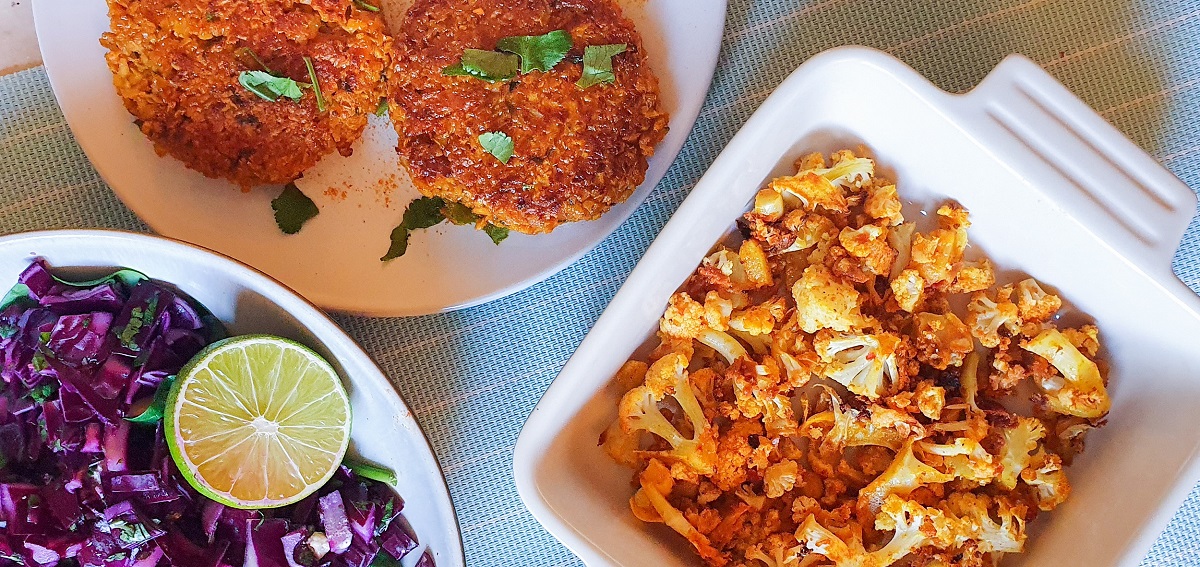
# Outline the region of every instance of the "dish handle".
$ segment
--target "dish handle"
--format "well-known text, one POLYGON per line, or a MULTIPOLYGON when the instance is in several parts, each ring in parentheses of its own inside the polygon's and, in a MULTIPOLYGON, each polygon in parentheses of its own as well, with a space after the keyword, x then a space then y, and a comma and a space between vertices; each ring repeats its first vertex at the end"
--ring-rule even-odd
POLYGON ((1063 211, 1141 270, 1156 277, 1173 276, 1170 263, 1196 208, 1197 198, 1194 192, 1030 59, 1013 54, 1002 61, 975 89, 957 99, 963 118, 990 135, 988 148, 1063 211))

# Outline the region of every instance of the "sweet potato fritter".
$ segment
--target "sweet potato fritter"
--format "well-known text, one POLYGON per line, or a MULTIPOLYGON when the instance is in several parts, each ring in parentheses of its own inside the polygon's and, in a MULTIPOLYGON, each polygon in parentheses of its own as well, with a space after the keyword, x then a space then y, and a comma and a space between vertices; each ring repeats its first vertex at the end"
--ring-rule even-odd
POLYGON ((111 30, 100 38, 118 93, 160 155, 170 154, 206 176, 229 179, 243 187, 290 182, 332 150, 347 156, 385 93, 385 73, 390 60, 391 42, 380 15, 356 7, 351 0, 253 0, 108 0, 111 30), (298 101, 280 97, 275 103, 261 98, 239 84, 239 73, 263 69, 305 84, 311 82, 303 57, 311 58, 327 110, 319 111, 314 89, 304 88, 298 101))
POLYGON ((416 0, 401 24, 390 82, 391 117, 399 134, 399 157, 422 193, 464 203, 492 223, 525 233, 547 233, 562 223, 594 219, 627 198, 644 179, 648 158, 666 133, 668 116, 659 109, 658 82, 649 68, 639 35, 612 0, 416 0), (569 32, 574 44, 564 60, 547 72, 533 71, 506 82, 491 83, 473 77, 443 76, 442 68, 458 63, 465 49, 494 50, 499 39, 511 36, 538 35, 561 29, 569 32), (575 85, 582 72, 582 57, 585 46, 626 43, 629 49, 612 59, 616 82, 582 89, 575 85), (515 143, 514 156, 504 164, 482 148, 477 136, 494 130, 509 134, 515 143))

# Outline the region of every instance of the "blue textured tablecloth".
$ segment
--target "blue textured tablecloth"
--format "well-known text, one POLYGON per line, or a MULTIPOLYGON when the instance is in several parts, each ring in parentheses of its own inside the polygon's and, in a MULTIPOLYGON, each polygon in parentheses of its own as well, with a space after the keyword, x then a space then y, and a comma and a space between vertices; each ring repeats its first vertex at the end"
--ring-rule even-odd
MULTIPOLYGON (((460 520, 469 565, 576 565, 580 562, 543 530, 521 505, 512 482, 512 453, 519 429, 539 398, 650 242, 726 142, 773 89, 790 72, 812 54, 842 44, 870 45, 893 53, 949 91, 971 88, 1004 56, 1015 51, 1033 58, 1192 187, 1200 189, 1200 0, 731 0, 720 60, 712 88, 694 131, 670 172, 628 222, 579 262, 543 283, 508 298, 460 312, 410 319, 338 318, 340 322, 387 371, 429 435, 447 475, 460 520)), ((145 226, 114 197, 77 147, 55 103, 42 68, 0 78, 0 233, 52 228, 100 227, 145 230, 145 226)), ((1143 563, 1154 566, 1200 565, 1200 488, 1190 496, 1143 563)), ((1191 287, 1200 291, 1200 222, 1193 222, 1175 260, 1176 273, 1191 287)))

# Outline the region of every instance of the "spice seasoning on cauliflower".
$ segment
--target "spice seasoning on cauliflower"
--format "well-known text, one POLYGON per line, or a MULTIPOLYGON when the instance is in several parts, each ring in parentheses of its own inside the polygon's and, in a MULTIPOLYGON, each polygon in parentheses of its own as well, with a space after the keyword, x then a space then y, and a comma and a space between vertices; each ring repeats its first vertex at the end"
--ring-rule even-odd
POLYGON ((895 184, 876 175, 873 161, 843 150, 826 159, 817 153, 797 160, 797 174, 772 180, 758 193, 742 224, 747 239, 737 247, 718 247, 669 301, 649 361, 628 361, 614 381, 624 394, 617 419, 601 436, 603 448, 615 461, 635 469, 630 507, 637 519, 668 525, 693 545, 704 565, 760 567, 994 566, 1004 554, 1024 550, 1027 523, 1067 501, 1071 488, 1065 468, 1082 449, 1085 432, 1103 424, 1111 403, 1098 356, 1101 346, 1097 327, 1056 328, 1063 300, 1032 278, 999 287, 990 261, 966 258, 968 210, 952 202, 937 207, 936 226, 925 232, 905 220, 895 184), (1006 408, 1028 407, 1032 400, 1032 416, 1006 408))

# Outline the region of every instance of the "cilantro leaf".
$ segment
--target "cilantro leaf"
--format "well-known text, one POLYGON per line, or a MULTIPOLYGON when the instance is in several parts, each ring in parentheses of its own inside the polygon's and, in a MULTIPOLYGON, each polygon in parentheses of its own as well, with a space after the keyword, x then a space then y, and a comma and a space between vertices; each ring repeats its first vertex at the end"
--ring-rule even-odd
POLYGON ((435 197, 421 197, 411 202, 405 212, 401 225, 410 230, 429 228, 441 222, 445 218, 440 211, 445 204, 442 199, 435 197))
POLYGON ((580 88, 587 88, 594 85, 604 83, 614 83, 615 75, 612 70, 612 57, 626 51, 627 44, 609 44, 605 45, 586 46, 584 50, 582 75, 576 85, 580 88))
POLYGON ((572 40, 569 34, 564 30, 556 30, 540 36, 516 36, 504 38, 498 41, 496 46, 497 50, 513 53, 520 57, 520 73, 528 73, 535 69, 545 72, 549 71, 564 58, 572 46, 572 40))
POLYGON ((168 375, 160 384, 157 388, 150 404, 143 412, 136 416, 126 417, 126 420, 135 423, 145 425, 155 425, 161 421, 163 417, 163 413, 169 392, 176 378, 176 375, 168 375))
POLYGON ((410 231, 432 227, 446 219, 441 211, 445 203, 441 198, 433 197, 420 197, 409 204, 404 213, 400 225, 394 228, 390 236, 391 244, 387 252, 380 260, 385 261, 400 257, 406 253, 410 231))
POLYGON ((448 202, 441 210, 442 215, 449 221, 456 225, 461 225, 474 224, 479 218, 470 207, 458 202, 448 202))
POLYGON ((377 107, 374 112, 375 116, 383 117, 388 111, 388 105, 387 98, 381 98, 377 107))
POLYGON ((391 241, 390 246, 385 255, 380 258, 381 261, 387 261, 404 255, 407 249, 409 232, 404 226, 397 226, 391 233, 390 237, 391 241))
POLYGON ((0 301, 0 311, 18 302, 36 302, 30 296, 30 289, 24 283, 17 283, 10 289, 0 301))
POLYGON ((503 163, 507 163, 513 154, 514 148, 513 139, 503 132, 486 132, 478 137, 479 142, 484 149, 503 163))
POLYGON ((277 198, 273 199, 271 203, 277 225, 284 234, 295 234, 300 230, 304 223, 319 214, 319 209, 312 200, 302 193, 294 183, 288 183, 277 198))
POLYGON ((279 77, 265 71, 252 70, 254 71, 243 71, 239 74, 238 81, 242 86, 265 100, 273 102, 283 97, 298 101, 302 95, 300 84, 294 80, 286 77, 279 77))
POLYGON ((482 229, 492 240, 494 244, 498 245, 509 236, 509 229, 504 227, 497 226, 489 223, 482 229))
POLYGON ((446 67, 441 71, 444 76, 471 76, 491 82, 503 81, 516 77, 519 59, 518 55, 473 49, 465 49, 459 64, 446 67))

